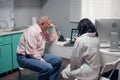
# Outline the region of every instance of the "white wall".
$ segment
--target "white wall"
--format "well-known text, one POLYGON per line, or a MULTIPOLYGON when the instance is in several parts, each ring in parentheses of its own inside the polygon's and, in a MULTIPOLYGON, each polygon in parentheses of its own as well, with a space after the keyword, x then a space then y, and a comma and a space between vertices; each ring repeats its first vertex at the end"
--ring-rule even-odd
POLYGON ((30 25, 32 24, 32 17, 35 17, 33 16, 37 17, 43 15, 49 15, 47 16, 51 17, 52 21, 61 32, 63 36, 64 35, 66 37, 70 37, 71 29, 72 28, 77 26, 76 23, 70 23, 70 0, 18 0, 14 0, 14 11, 15 21, 16 27, 30 25), (40 2, 42 1, 42 3, 40 2))
POLYGON ((51 17, 52 21, 56 26, 57 27, 59 28, 62 34, 66 37, 70 37, 71 29, 71 28, 75 27, 76 28, 77 27, 76 23, 70 23, 70 0, 42 0, 44 1, 42 7, 42 11, 44 12, 41 12, 45 15, 47 15, 51 17))
POLYGON ((42 12, 41 11, 41 0, 14 0, 14 11, 15 21, 16 27, 23 26, 32 25, 32 17, 37 17, 41 16, 42 12))

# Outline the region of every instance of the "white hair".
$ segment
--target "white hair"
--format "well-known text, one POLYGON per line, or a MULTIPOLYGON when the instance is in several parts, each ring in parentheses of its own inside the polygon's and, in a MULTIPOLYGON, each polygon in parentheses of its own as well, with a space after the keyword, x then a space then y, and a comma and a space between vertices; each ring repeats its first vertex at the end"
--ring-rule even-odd
POLYGON ((37 23, 42 24, 40 23, 48 22, 46 21, 50 20, 50 18, 46 16, 42 16, 38 18, 37 23))

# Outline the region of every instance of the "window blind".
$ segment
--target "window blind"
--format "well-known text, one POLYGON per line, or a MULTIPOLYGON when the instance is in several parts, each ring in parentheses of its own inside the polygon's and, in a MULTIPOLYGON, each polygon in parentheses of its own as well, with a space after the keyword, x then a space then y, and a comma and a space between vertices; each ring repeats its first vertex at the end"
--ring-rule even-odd
MULTIPOLYGON (((13 0, 0 0, 0 21, 3 20, 8 23, 8 27, 11 27, 12 26, 11 21, 13 17, 14 19, 14 14, 13 9, 14 5, 13 7, 13 0)), ((5 25, 3 26, 7 26, 5 24, 0 22, 0 26, 5 25)))
POLYGON ((71 0, 70 3, 70 21, 74 22, 78 22, 81 20, 79 19, 85 18, 89 18, 94 21, 94 20, 99 18, 100 19, 104 19, 108 18, 106 19, 113 18, 119 18, 120 16, 120 9, 119 11, 120 4, 119 6, 120 0, 71 0))

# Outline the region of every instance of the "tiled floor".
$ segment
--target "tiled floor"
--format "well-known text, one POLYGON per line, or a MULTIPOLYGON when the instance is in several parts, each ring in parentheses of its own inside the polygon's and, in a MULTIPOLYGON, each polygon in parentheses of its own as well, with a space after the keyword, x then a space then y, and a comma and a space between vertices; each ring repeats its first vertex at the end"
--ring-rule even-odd
MULTIPOLYGON (((37 77, 38 73, 28 70, 24 69, 24 70, 20 72, 22 72, 22 76, 23 80, 38 80, 37 77)), ((12 72, 11 71, 8 75, 4 74, 6 75, 2 77, 0 77, 0 80, 18 80, 18 72, 20 71, 17 70, 12 72)), ((66 64, 70 63, 69 62, 69 60, 63 59, 62 64, 60 71, 66 66, 66 64)), ((63 80, 63 79, 60 74, 59 74, 57 78, 57 80, 63 80)))

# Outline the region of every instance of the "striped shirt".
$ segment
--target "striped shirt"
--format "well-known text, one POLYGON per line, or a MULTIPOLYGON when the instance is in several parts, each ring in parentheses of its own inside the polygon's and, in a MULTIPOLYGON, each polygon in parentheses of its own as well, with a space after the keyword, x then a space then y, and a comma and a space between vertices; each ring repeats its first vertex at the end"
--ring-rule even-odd
POLYGON ((22 35, 18 46, 17 49, 17 53, 19 54, 28 55, 32 57, 38 59, 42 59, 40 58, 44 55, 44 51, 46 42, 51 43, 53 43, 57 41, 58 39, 57 32, 56 34, 56 29, 54 28, 52 28, 52 33, 50 34, 49 35, 46 31, 44 34, 38 24, 35 24, 27 29, 26 30, 22 35))

